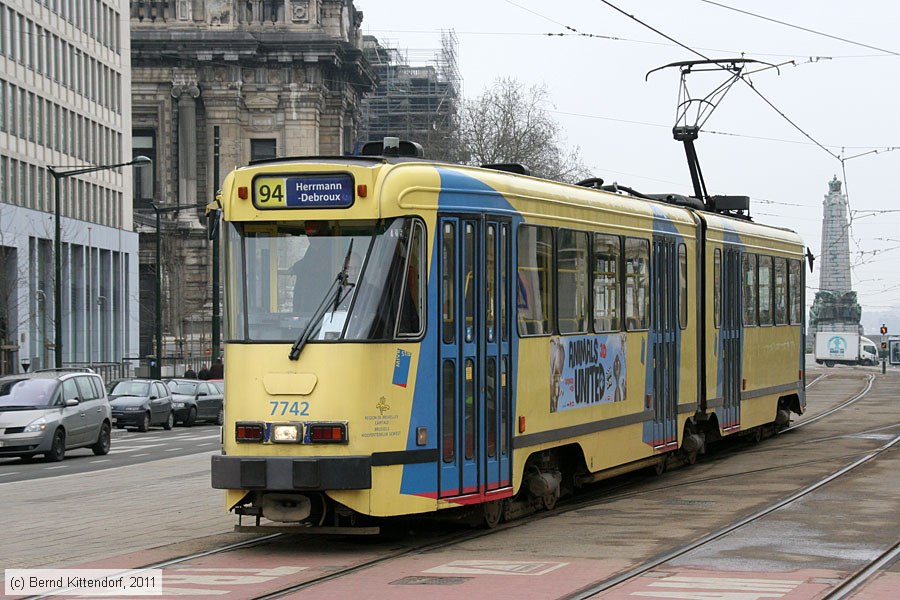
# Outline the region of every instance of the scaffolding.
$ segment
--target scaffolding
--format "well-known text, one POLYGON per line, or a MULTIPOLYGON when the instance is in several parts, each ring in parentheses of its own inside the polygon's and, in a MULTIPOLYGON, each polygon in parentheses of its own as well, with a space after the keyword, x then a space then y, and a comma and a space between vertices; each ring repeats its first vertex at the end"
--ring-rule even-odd
POLYGON ((365 36, 363 42, 364 55, 378 75, 378 85, 375 92, 363 100, 359 141, 379 140, 387 136, 393 136, 418 142, 423 145, 429 158, 454 161, 458 106, 462 94, 461 81, 457 62, 458 40, 454 30, 441 30, 441 49, 427 51, 427 65, 411 65, 409 52, 382 43, 373 36, 365 36))

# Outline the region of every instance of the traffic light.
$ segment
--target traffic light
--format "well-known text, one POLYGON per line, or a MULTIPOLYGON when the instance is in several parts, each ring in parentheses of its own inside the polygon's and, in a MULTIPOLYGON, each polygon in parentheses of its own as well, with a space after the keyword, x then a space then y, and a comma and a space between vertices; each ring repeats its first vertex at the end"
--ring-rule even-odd
POLYGON ((884 335, 888 333, 888 329, 885 324, 883 324, 880 329, 881 334, 884 335))

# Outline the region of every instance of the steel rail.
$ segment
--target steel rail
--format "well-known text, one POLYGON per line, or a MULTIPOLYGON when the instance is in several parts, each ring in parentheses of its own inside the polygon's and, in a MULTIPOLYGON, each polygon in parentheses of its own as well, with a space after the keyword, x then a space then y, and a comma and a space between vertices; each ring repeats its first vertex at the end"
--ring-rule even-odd
POLYGON ((900 442, 900 434, 886 444, 823 478, 752 514, 684 545, 661 554, 617 575, 590 586, 585 587, 569 595, 563 596, 564 600, 582 600, 593 597, 602 592, 640 576, 674 559, 689 553, 711 542, 723 537, 788 505, 876 458, 889 449, 900 442))
MULTIPOLYGON (((121 573, 138 573, 143 571, 162 568, 200 558, 243 548, 250 547, 268 542, 275 538, 281 537, 284 534, 276 533, 215 548, 159 562, 132 568, 121 569, 121 573)), ((66 592, 75 591, 71 589, 63 589, 39 595, 26 597, 22 600, 40 600, 48 598, 54 598, 66 592)))
POLYGON ((822 600, 840 600, 848 598, 854 594, 862 584, 864 584, 874 576, 881 573, 882 569, 889 566, 900 557, 900 540, 873 561, 856 571, 836 588, 827 593, 822 600))
POLYGON ((813 417, 801 421, 796 424, 779 431, 779 435, 787 432, 792 431, 821 419, 847 407, 858 401, 870 391, 875 379, 875 375, 871 373, 867 375, 867 382, 863 389, 856 395, 838 405, 827 410, 813 417))

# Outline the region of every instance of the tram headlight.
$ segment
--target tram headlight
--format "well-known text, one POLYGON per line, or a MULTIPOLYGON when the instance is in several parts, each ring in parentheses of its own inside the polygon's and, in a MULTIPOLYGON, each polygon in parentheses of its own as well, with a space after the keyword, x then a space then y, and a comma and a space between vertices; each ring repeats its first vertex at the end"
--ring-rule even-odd
POLYGON ((302 432, 302 424, 272 424, 270 428, 270 441, 274 443, 298 443, 303 439, 302 432))

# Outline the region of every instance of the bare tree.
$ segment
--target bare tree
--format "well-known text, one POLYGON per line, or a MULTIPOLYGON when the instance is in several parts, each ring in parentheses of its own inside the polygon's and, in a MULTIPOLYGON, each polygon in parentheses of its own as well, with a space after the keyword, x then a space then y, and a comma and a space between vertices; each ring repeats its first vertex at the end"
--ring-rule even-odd
POLYGON ((504 163, 520 163, 529 167, 535 176, 567 182, 574 182, 589 176, 589 170, 582 162, 579 148, 570 149, 566 147, 561 127, 547 111, 552 106, 547 85, 535 85, 528 87, 512 78, 500 77, 479 98, 465 101, 460 116, 460 144, 463 161, 469 164, 504 163))

